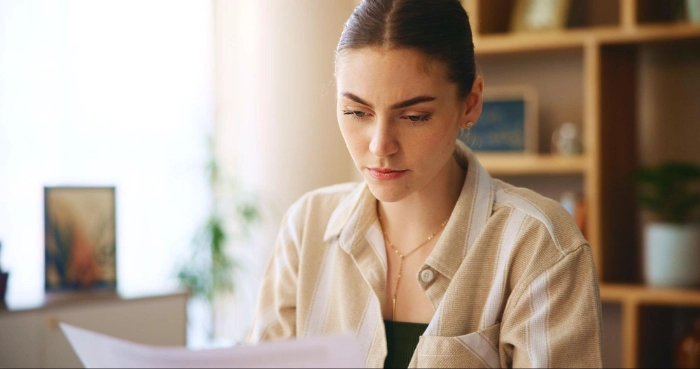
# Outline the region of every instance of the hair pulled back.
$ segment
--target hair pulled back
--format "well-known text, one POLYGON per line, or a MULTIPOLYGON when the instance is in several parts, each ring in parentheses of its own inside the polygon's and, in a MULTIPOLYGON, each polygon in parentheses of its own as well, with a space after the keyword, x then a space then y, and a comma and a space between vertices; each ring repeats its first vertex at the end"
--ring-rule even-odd
POLYGON ((458 0, 364 0, 354 11, 346 23, 336 50, 337 55, 344 50, 375 46, 393 48, 409 48, 417 50, 432 58, 442 61, 447 67, 448 79, 457 84, 460 97, 468 96, 476 75, 472 34, 467 13, 458 0))

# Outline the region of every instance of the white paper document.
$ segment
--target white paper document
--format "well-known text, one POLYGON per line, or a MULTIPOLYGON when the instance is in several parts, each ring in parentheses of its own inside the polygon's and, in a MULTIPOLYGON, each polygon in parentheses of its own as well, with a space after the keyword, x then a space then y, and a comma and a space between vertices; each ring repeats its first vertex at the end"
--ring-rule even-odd
POLYGON ((349 334, 323 337, 271 342, 253 346, 237 346, 229 348, 194 351, 183 347, 160 347, 139 344, 119 339, 66 324, 60 322, 60 326, 77 355, 86 368, 129 368, 133 367, 146 368, 205 368, 279 367, 338 368, 358 368, 363 366, 354 336, 349 334))

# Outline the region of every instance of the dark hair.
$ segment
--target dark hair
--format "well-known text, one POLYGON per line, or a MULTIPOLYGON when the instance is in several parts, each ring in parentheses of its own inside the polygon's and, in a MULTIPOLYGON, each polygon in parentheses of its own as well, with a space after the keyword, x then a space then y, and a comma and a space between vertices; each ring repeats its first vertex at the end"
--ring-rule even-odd
POLYGON ((468 15, 458 0, 364 0, 354 11, 346 23, 335 53, 348 49, 356 49, 373 46, 380 46, 392 48, 413 48, 446 64, 448 74, 447 78, 457 84, 460 97, 468 96, 476 76, 473 40, 468 15))

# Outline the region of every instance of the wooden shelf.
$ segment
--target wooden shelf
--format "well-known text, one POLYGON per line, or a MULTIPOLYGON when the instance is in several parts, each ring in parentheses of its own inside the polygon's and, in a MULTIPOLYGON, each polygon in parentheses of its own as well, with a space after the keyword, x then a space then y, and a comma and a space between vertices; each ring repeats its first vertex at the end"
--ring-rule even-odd
POLYGON ((605 44, 618 43, 641 43, 668 40, 675 40, 695 38, 700 38, 700 25, 685 23, 674 23, 670 24, 659 24, 638 26, 633 28, 626 29, 615 32, 601 32, 595 36, 600 42, 605 44))
POLYGON ((619 304, 622 314, 619 328, 622 333, 620 366, 631 368, 642 366, 661 367, 667 366, 673 361, 669 356, 671 333, 667 328, 671 324, 669 309, 678 308, 700 308, 700 289, 682 288, 661 288, 635 284, 612 284, 600 283, 600 295, 602 303, 619 304), (666 313, 659 314, 659 310, 666 313))
POLYGON ((497 34, 478 37, 475 40, 475 51, 477 55, 502 54, 523 52, 583 48, 587 43, 614 44, 641 43, 668 40, 676 40, 696 38, 700 38, 700 25, 684 23, 674 23, 676 24, 647 25, 630 28, 612 27, 603 27, 587 29, 577 29, 558 32, 539 32, 515 34, 511 33, 497 34))
MULTIPOLYGON (((681 122, 695 122, 698 114, 693 101, 700 59, 697 44, 700 40, 700 24, 677 21, 672 1, 648 0, 573 0, 566 30, 523 33, 509 33, 511 17, 517 4, 512 0, 461 0, 473 21, 475 51, 486 86, 531 85, 538 90, 540 117, 538 132, 541 153, 548 150, 547 140, 562 121, 580 122, 586 154, 578 157, 559 157, 545 154, 515 155, 476 153, 483 166, 494 176, 524 176, 505 180, 529 182, 556 193, 552 188, 569 189, 571 182, 567 176, 581 176, 587 211, 587 237, 595 258, 602 302, 606 303, 607 317, 603 321, 608 353, 606 365, 614 367, 665 367, 673 364, 674 332, 670 327, 676 318, 684 314, 700 316, 700 289, 658 288, 637 284, 623 284, 640 276, 641 242, 636 186, 630 176, 644 160, 663 157, 671 152, 692 151, 693 146, 684 144, 675 150, 676 136, 652 137, 662 130, 656 122, 665 119, 681 122), (651 141, 670 145, 651 145, 651 141)), ((684 136, 694 137, 689 129, 684 136)))
POLYGON ((571 30, 573 31, 553 32, 511 33, 496 34, 477 37, 474 39, 476 55, 486 55, 495 54, 516 53, 530 51, 537 51, 582 48, 593 31, 585 31, 571 30))
POLYGON ((609 303, 627 303, 637 305, 653 305, 676 306, 686 307, 687 306, 695 306, 700 307, 700 289, 662 288, 631 284, 600 284, 601 301, 609 303))
POLYGON ((510 154, 478 153, 476 154, 480 162, 487 171, 493 175, 557 175, 572 174, 584 174, 586 167, 586 160, 585 156, 580 156, 570 157, 551 155, 527 154, 510 154))

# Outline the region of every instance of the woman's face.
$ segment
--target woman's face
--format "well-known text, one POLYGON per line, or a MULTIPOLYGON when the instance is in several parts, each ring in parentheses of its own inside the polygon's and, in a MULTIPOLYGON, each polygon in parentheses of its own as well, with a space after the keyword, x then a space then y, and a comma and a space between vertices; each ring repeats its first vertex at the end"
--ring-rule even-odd
POLYGON ((420 52, 408 49, 365 48, 346 50, 339 55, 336 68, 337 90, 337 116, 341 132, 356 166, 366 180, 371 191, 382 202, 396 202, 423 190, 429 190, 429 186, 439 180, 448 180, 449 170, 459 128, 466 128, 469 121, 476 122, 481 104, 481 81, 476 82, 478 93, 465 98, 458 98, 457 85, 446 78, 447 72, 443 63, 429 59, 420 52))

